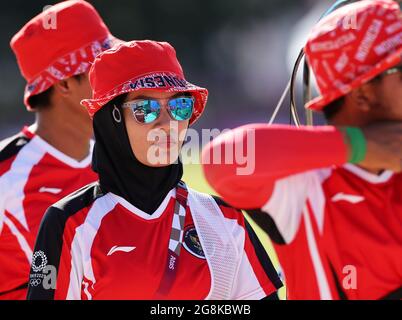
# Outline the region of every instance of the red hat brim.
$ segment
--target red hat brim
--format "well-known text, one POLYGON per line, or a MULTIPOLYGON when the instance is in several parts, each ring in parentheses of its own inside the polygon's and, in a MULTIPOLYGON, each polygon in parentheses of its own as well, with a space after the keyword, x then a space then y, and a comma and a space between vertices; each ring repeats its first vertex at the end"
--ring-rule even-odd
POLYGON ((109 102, 118 96, 126 93, 133 92, 155 91, 166 92, 189 92, 195 97, 195 104, 194 111, 189 123, 191 125, 195 123, 204 111, 208 97, 208 90, 185 81, 182 86, 172 86, 165 88, 151 87, 133 86, 133 84, 137 83, 139 79, 143 79, 152 76, 160 75, 177 76, 168 72, 154 72, 154 73, 141 76, 119 85, 114 89, 98 98, 92 99, 83 99, 80 104, 87 108, 89 114, 92 118, 96 112, 109 102))

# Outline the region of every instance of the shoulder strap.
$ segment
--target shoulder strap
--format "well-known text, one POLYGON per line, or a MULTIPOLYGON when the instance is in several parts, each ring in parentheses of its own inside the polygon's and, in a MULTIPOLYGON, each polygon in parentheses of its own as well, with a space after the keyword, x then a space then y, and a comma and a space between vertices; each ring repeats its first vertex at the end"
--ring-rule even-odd
POLYGON ((204 194, 189 189, 188 199, 194 223, 210 269, 212 281, 211 286, 211 291, 206 299, 211 300, 226 300, 231 298, 231 293, 234 281, 240 260, 241 255, 236 245, 232 234, 228 232, 225 226, 222 213, 215 201, 210 195, 204 194))

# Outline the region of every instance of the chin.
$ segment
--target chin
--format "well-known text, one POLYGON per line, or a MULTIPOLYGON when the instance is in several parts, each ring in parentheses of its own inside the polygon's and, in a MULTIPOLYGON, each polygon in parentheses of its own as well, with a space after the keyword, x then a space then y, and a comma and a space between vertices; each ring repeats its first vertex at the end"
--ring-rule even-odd
POLYGON ((160 168, 169 166, 175 163, 175 162, 171 163, 162 163, 150 164, 152 163, 146 164, 146 165, 153 168, 160 168))
POLYGON ((168 161, 169 157, 165 158, 161 161, 155 161, 151 162, 147 160, 148 161, 139 161, 144 165, 150 167, 158 168, 170 166, 170 165, 178 163, 178 156, 175 160, 171 161, 168 161), (165 160, 166 158, 166 161, 163 161, 165 160))
POLYGON ((142 159, 136 158, 143 164, 150 167, 165 167, 179 162, 180 150, 178 144, 172 144, 170 147, 162 146, 153 145, 151 149, 148 149, 146 158, 142 159))

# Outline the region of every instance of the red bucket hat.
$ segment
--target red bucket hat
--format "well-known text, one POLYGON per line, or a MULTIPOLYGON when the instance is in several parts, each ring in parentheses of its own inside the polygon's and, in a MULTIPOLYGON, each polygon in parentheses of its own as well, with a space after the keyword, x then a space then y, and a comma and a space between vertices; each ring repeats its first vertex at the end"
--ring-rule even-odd
POLYGON ((65 1, 52 6, 32 19, 12 38, 10 45, 16 56, 20 70, 27 83, 24 96, 24 103, 29 111, 33 108, 29 104, 29 98, 46 90, 56 82, 70 77, 88 71, 96 55, 105 50, 110 48, 114 39, 99 15, 92 5, 84 1, 65 1))
POLYGON ((365 0, 347 5, 335 11, 316 25, 311 32, 305 50, 307 60, 313 71, 321 95, 306 104, 306 108, 317 110, 322 110, 326 105, 372 79, 386 70, 400 63, 402 51, 402 17, 399 5, 394 0, 365 0))
POLYGON ((182 68, 176 56, 175 49, 167 42, 146 41, 134 41, 121 43, 115 47, 104 52, 97 56, 89 72, 89 77, 93 93, 93 98, 82 100, 80 103, 86 107, 91 117, 103 106, 114 98, 124 93, 147 90, 155 90, 173 92, 189 92, 195 97, 195 106, 193 115, 190 120, 190 124, 194 123, 202 113, 205 107, 207 101, 208 93, 207 89, 196 86, 190 83, 185 80, 182 68))

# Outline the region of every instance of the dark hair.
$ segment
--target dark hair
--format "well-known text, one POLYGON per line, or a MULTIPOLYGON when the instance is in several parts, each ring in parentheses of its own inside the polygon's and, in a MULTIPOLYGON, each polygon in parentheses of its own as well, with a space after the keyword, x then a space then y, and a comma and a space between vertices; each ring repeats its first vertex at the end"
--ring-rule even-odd
POLYGON ((345 97, 343 96, 333 101, 324 107, 323 112, 324 116, 327 121, 333 119, 334 116, 340 111, 343 106, 345 102, 345 97))
MULTIPOLYGON (((50 88, 49 88, 43 92, 36 95, 31 96, 28 100, 29 105, 34 109, 37 110, 42 110, 45 108, 49 107, 51 103, 51 97, 54 89, 52 85, 50 88)), ((83 76, 83 74, 78 74, 78 75, 71 76, 79 82, 80 82, 83 76)))
POLYGON ((50 101, 51 95, 53 91, 53 86, 51 86, 51 87, 44 91, 36 95, 34 95, 28 98, 28 102, 31 107, 36 110, 42 109, 47 107, 50 105, 50 101))

